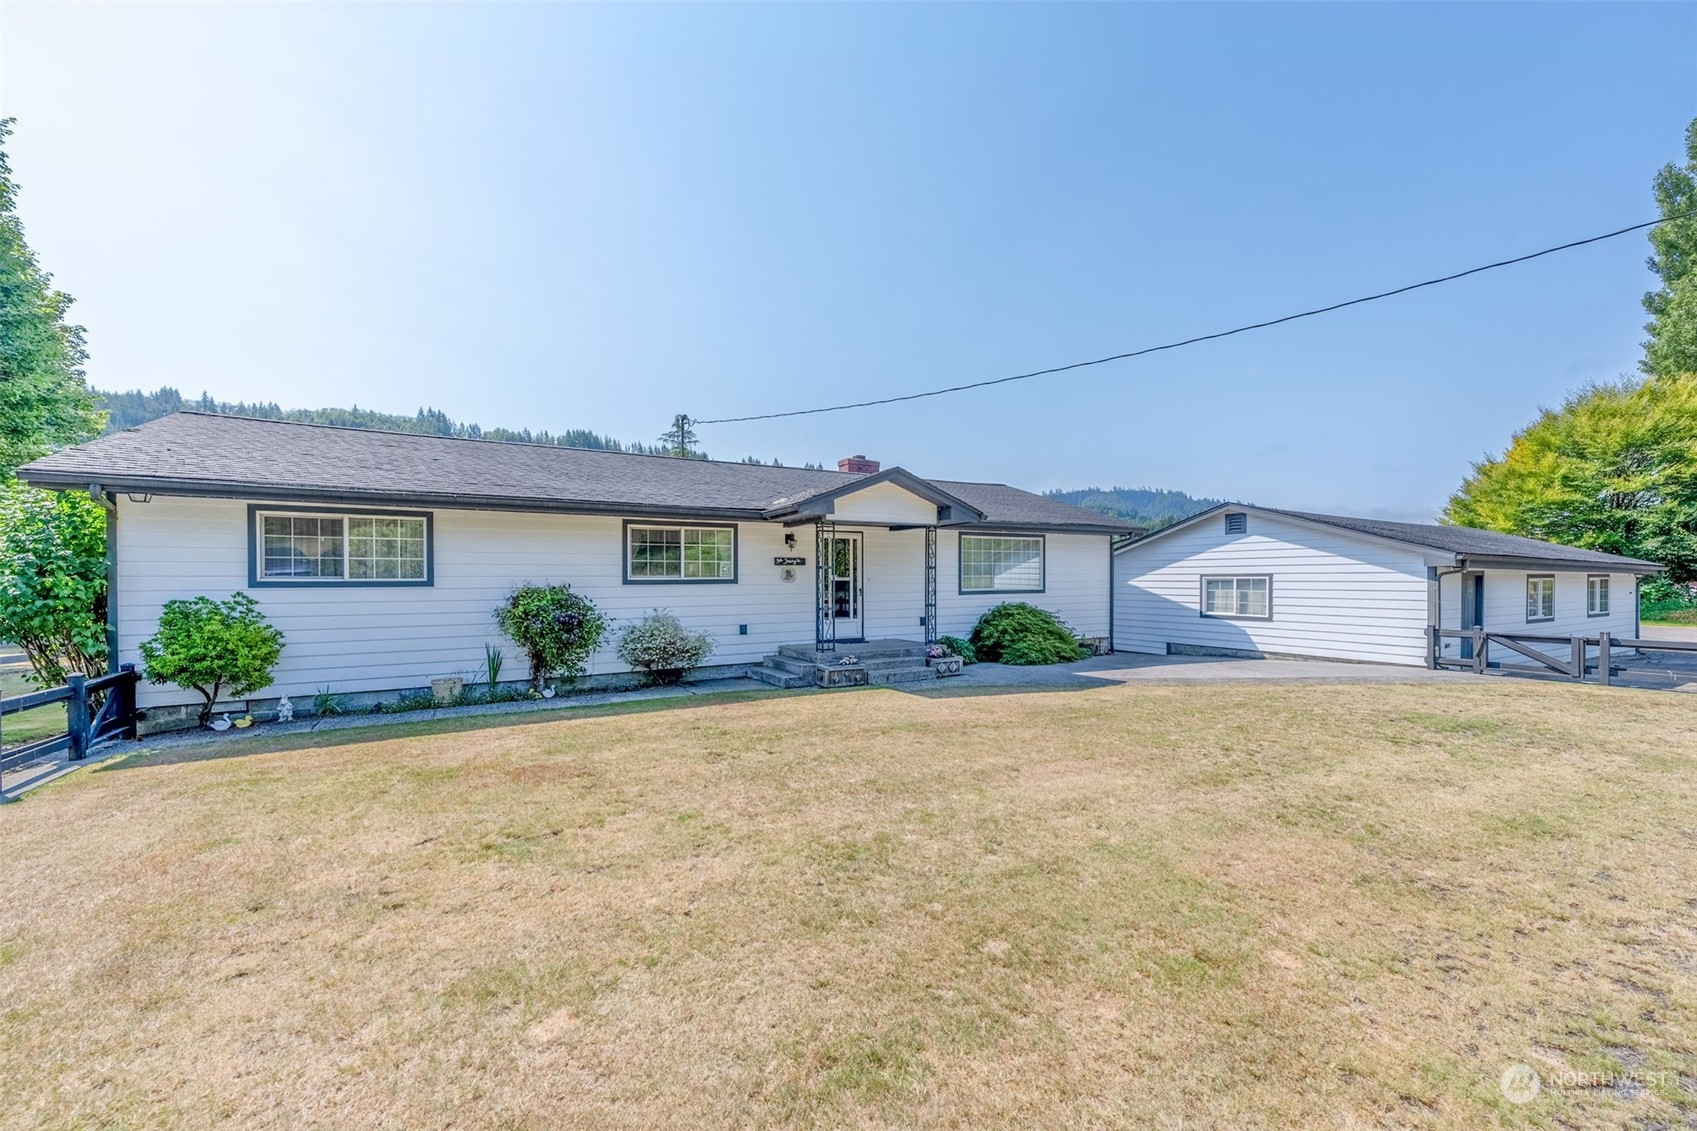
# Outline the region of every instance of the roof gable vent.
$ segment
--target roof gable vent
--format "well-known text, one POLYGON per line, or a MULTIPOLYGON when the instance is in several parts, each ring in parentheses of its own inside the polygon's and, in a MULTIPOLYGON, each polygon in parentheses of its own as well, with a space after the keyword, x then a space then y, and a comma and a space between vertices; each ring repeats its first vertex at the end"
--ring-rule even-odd
POLYGON ((1224 532, 1229 535, 1238 534, 1245 534, 1247 530, 1247 514, 1242 512, 1229 512, 1224 515, 1224 532))

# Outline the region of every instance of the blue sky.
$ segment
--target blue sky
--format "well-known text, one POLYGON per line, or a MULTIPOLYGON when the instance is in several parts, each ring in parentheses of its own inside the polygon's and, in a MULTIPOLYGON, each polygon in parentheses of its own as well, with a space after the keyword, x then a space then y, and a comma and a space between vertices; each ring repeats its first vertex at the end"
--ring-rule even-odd
MULTIPOLYGON (((1651 218, 1650 180, 1697 113, 1697 4, 1588 5, 290 6, 7 5, 0 13, 0 113, 19 119, 11 150, 28 237, 89 330, 91 382, 313 406, 346 403, 405 413, 427 403, 487 425, 590 429, 650 441, 679 410, 705 418, 864 399, 1100 356, 1347 298, 1651 218)), ((934 476, 999 480, 1031 488, 1143 483, 1275 505, 1429 519, 1478 457, 1574 387, 1634 370, 1642 337, 1645 242, 1634 236, 1382 304, 1125 364, 900 406, 701 430, 714 456, 826 461, 857 451, 934 476)))

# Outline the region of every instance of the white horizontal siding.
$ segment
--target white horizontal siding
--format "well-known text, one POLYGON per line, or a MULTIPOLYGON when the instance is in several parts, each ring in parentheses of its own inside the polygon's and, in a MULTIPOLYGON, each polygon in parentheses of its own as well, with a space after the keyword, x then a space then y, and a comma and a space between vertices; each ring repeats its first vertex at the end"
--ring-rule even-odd
MULTIPOLYGON (((778 524, 742 523, 738 530, 739 581, 735 584, 623 584, 620 518, 445 510, 434 517, 434 585, 430 587, 257 588, 250 592, 287 639, 275 686, 265 694, 309 695, 321 686, 349 692, 426 686, 432 678, 480 673, 485 643, 503 647, 509 677, 523 677, 527 660, 495 627, 493 611, 518 582, 568 582, 593 600, 614 623, 608 637, 589 665, 591 675, 629 670, 614 655, 618 628, 655 608, 668 608, 693 630, 707 632, 716 644, 712 664, 756 663, 779 645, 813 638, 813 580, 811 568, 797 570, 797 581, 784 583, 772 557, 791 554, 778 524)), ((121 656, 139 664, 138 643, 153 633, 165 601, 204 594, 222 598, 247 587, 247 506, 243 501, 161 498, 135 505, 120 497, 118 599, 121 656)), ((189 702, 194 698, 177 688, 144 686, 142 705, 189 702)))
POLYGON ((1054 613, 1080 636, 1106 636, 1109 632, 1109 591, 1110 583, 1109 538, 1105 535, 1045 534, 1045 585, 1042 593, 959 593, 959 547, 962 531, 945 529, 938 532, 938 607, 939 635, 967 636, 982 613, 1004 602, 1026 602, 1054 613))
MULTIPOLYGON (((434 512, 434 585, 429 587, 260 587, 250 591, 286 641, 275 685, 262 694, 308 696, 323 686, 348 693, 420 687, 444 675, 479 676, 486 643, 504 648, 508 676, 523 676, 526 659, 496 628, 492 612, 518 582, 567 582, 594 601, 613 622, 613 630, 588 667, 591 675, 626 671, 614 653, 618 629, 654 608, 668 608, 693 630, 709 633, 716 645, 710 664, 755 664, 782 644, 810 642, 814 633, 814 551, 812 530, 802 529, 795 548, 784 545, 785 528, 776 523, 739 524, 737 584, 623 584, 622 520, 608 517, 442 510, 434 512), (773 557, 804 556, 808 563, 786 584, 773 557)), ((138 643, 153 633, 165 601, 204 595, 222 598, 247 588, 247 502, 163 497, 139 505, 119 497, 117 601, 121 659, 139 664, 138 643)), ((1048 537, 1048 593, 1000 598, 957 596, 957 532, 939 531, 939 631, 964 635, 982 611, 1004 599, 1027 600, 1056 612, 1082 634, 1107 633, 1107 538, 1057 534, 1048 537)), ((865 612, 868 637, 922 638, 924 531, 893 531, 867 525, 865 535, 865 612)), ((194 702, 193 692, 143 684, 143 706, 194 702)))
POLYGON ((1215 515, 1187 529, 1125 549, 1115 559, 1115 647, 1123 651, 1165 653, 1169 644, 1400 664, 1423 664, 1428 611, 1426 569, 1422 552, 1251 513, 1247 534, 1226 535, 1222 516, 1215 515), (1271 575, 1271 619, 1263 620, 1210 618, 1201 616, 1201 586, 1204 575, 1271 575))
MULTIPOLYGON (((1604 630, 1617 637, 1632 638, 1637 630, 1637 580, 1632 574, 1610 573, 1610 613, 1606 616, 1587 616, 1587 572, 1555 572, 1555 619, 1529 622, 1526 617, 1527 577, 1546 571, 1485 570, 1485 629, 1492 632, 1591 637, 1604 630)), ((1447 628, 1462 628, 1461 575, 1446 575, 1442 581, 1441 624, 1447 628)), ((1570 642, 1529 645, 1563 660, 1571 656, 1570 642)), ((1516 656, 1509 649, 1497 648, 1488 655, 1492 662, 1536 663, 1516 656)), ((1445 655, 1460 656, 1461 641, 1447 639, 1443 644, 1445 655)))

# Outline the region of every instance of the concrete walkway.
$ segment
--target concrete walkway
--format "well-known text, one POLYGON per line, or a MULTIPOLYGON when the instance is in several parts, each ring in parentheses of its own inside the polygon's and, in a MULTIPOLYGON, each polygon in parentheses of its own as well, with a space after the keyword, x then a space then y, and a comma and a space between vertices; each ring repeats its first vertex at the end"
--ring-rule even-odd
POLYGON ((1241 659, 1120 653, 1063 665, 1023 667, 986 663, 967 666, 960 676, 947 682, 962 686, 1056 688, 1155 683, 1309 681, 1372 683, 1451 681, 1477 678, 1468 673, 1428 670, 1424 668, 1302 659, 1241 659))

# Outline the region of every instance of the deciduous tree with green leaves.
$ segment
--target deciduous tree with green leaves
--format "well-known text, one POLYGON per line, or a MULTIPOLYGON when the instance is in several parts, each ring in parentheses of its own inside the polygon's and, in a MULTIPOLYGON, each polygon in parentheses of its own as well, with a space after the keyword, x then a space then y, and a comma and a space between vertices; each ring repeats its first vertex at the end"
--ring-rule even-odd
POLYGON ((86 355, 83 328, 64 321, 72 298, 49 287, 51 277, 41 270, 26 241, 16 209, 17 190, 12 180, 4 146, 12 128, 13 119, 0 120, 0 478, 10 478, 18 466, 57 447, 79 442, 100 433, 103 420, 86 385, 82 365, 86 355))
POLYGON ((40 492, 14 482, 0 484, 0 638, 20 645, 30 662, 36 679, 43 686, 59 686, 72 671, 92 677, 105 673, 107 654, 104 624, 107 597, 105 571, 105 517, 103 509, 85 494, 40 492))
POLYGON ((1559 409, 1544 410, 1533 423, 1516 434, 1505 453, 1479 462, 1446 507, 1445 521, 1658 561, 1668 566, 1671 581, 1697 580, 1697 375, 1684 374, 1590 386, 1571 396, 1559 409))
POLYGON ((1654 560, 1668 566, 1668 582, 1697 582, 1697 119, 1685 132, 1686 164, 1668 164, 1656 176, 1652 190, 1665 222, 1650 230, 1650 266, 1662 284, 1643 298, 1651 317, 1640 379, 1627 378, 1580 389, 1556 409, 1546 409, 1514 438, 1503 454, 1477 463, 1445 509, 1445 521, 1654 560))

